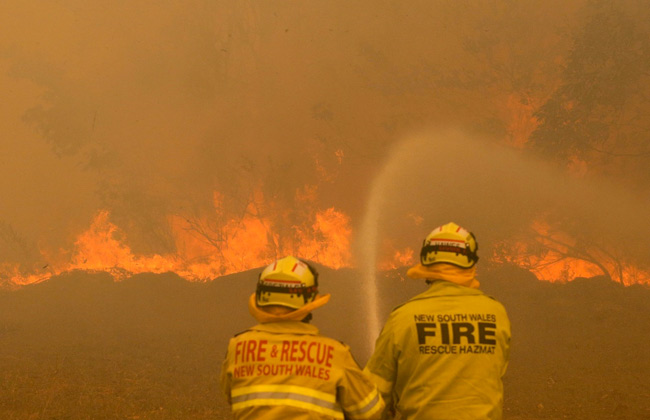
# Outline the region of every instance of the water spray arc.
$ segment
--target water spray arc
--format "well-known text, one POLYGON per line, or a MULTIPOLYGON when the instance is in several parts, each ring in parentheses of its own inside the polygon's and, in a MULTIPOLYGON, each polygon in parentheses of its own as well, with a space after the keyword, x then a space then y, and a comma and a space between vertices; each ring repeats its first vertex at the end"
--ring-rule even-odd
MULTIPOLYGON (((377 286, 378 254, 381 243, 381 232, 389 230, 385 224, 404 226, 404 220, 391 220, 391 217, 402 217, 403 212, 397 211, 400 202, 404 202, 407 196, 411 205, 430 212, 434 211, 439 216, 450 215, 449 203, 464 203, 463 195, 458 196, 457 192, 465 190, 464 186, 449 189, 447 185, 437 185, 438 191, 444 191, 447 195, 447 207, 429 197, 414 198, 409 192, 420 189, 419 180, 431 172, 430 157, 413 151, 436 150, 448 159, 438 162, 438 165, 445 166, 451 171, 456 171, 456 165, 466 159, 468 139, 460 131, 446 129, 412 135, 401 140, 390 150, 386 162, 372 182, 358 239, 360 244, 358 251, 362 258, 359 265, 362 272, 363 289, 366 297, 366 309, 368 316, 368 342, 373 344, 380 332, 379 293, 377 286)), ((451 209, 457 213, 461 208, 456 205, 451 205, 451 209)), ((467 183, 474 184, 473 178, 469 177, 467 183)), ((480 152, 475 152, 480 159, 484 159, 480 152)), ((474 212, 472 207, 469 212, 474 212)))
POLYGON ((382 211, 386 206, 389 190, 394 180, 395 175, 408 159, 413 149, 401 142, 391 151, 389 159, 373 181, 371 187, 367 202, 364 216, 361 226, 359 238, 361 245, 359 251, 362 258, 360 266, 362 273, 363 289, 365 293, 368 322, 367 336, 368 342, 372 345, 378 336, 381 328, 380 323, 378 288, 376 280, 377 276, 378 253, 380 242, 379 234, 382 211))
POLYGON ((379 190, 376 180, 370 195, 360 233, 361 241, 363 245, 360 251, 362 258, 362 278, 366 309, 368 315, 367 338, 371 348, 380 331, 379 320, 379 310, 378 293, 376 281, 377 269, 377 258, 378 220, 380 204, 380 194, 375 191, 379 190))

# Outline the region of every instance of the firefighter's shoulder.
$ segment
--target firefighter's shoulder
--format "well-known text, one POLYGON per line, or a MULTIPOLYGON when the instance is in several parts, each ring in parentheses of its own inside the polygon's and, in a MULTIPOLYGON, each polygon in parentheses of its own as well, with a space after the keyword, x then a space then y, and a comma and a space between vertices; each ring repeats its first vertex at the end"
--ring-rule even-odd
POLYGON ((402 309, 403 309, 407 306, 412 306, 413 303, 421 299, 417 299, 413 298, 411 299, 406 301, 394 307, 391 311, 390 315, 393 316, 397 313, 402 309))
POLYGON ((328 336, 318 335, 318 339, 327 346, 331 346, 333 350, 334 350, 340 354, 347 354, 353 358, 351 347, 343 341, 328 336))
POLYGON ((348 345, 344 342, 338 339, 331 337, 318 334, 320 335, 314 336, 316 337, 320 340, 324 341, 327 345, 328 344, 338 347, 343 347, 347 349, 349 349, 349 345, 348 345))
POLYGON ((338 353, 340 355, 346 355, 343 357, 352 362, 352 365, 356 365, 356 368, 360 366, 355 358, 350 346, 343 341, 333 338, 325 336, 319 335, 318 337, 324 340, 324 344, 332 346, 338 353))
POLYGON ((250 329, 245 329, 247 330, 244 330, 234 334, 232 338, 235 338, 241 335, 251 331, 250 329))

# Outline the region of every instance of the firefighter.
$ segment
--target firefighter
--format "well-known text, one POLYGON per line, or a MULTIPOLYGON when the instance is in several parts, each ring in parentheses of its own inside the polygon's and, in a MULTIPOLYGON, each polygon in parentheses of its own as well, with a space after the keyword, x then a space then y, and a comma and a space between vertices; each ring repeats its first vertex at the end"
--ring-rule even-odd
POLYGON ((380 419, 384 403, 374 383, 367 378, 353 358, 348 346, 336 340, 320 335, 318 329, 310 323, 311 311, 329 302, 330 294, 318 295, 318 275, 315 269, 307 263, 289 255, 272 263, 263 270, 259 276, 256 292, 250 296, 248 304, 250 313, 260 323, 230 339, 221 374, 221 385, 231 407, 235 419, 247 420, 282 419, 380 419))
POLYGON ((472 233, 454 223, 448 223, 433 230, 423 242, 419 263, 407 271, 408 278, 424 279, 429 286, 428 290, 412 298, 392 311, 376 342, 375 349, 364 370, 378 386, 386 405, 385 418, 392 418, 397 411, 403 420, 493 420, 502 418, 503 392, 502 378, 508 366, 510 334, 510 322, 503 305, 478 289, 479 285, 475 275, 478 245, 472 233))

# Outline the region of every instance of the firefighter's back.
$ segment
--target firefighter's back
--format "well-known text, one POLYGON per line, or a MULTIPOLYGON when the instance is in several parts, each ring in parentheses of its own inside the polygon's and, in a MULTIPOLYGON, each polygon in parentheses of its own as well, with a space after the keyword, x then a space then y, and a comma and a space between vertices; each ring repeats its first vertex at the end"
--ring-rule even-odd
POLYGON ((499 302, 476 290, 441 281, 425 293, 416 297, 392 313, 386 328, 392 328, 395 341, 402 347, 397 362, 399 367, 394 390, 399 397, 398 409, 406 419, 415 420, 453 419, 458 420, 501 419, 503 388, 501 378, 506 371, 510 333, 510 324, 504 308, 499 302))
POLYGON ((236 419, 344 419, 344 411, 353 415, 357 409, 358 418, 373 418, 363 416, 380 405, 380 399, 371 381, 361 377, 350 378, 351 375, 361 375, 361 371, 354 361, 347 346, 333 339, 319 335, 316 327, 300 322, 278 322, 258 325, 232 339, 229 346, 227 368, 231 376, 231 405, 236 419), (349 404, 363 402, 363 404, 349 404))

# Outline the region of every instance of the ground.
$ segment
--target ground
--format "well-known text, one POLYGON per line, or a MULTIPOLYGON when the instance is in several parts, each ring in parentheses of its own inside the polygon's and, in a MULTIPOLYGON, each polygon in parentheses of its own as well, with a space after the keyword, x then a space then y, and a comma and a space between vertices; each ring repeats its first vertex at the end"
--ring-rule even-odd
MULTIPOLYGON (((229 410, 218 388, 218 377, 228 338, 255 323, 246 310, 246 302, 255 285, 255 272, 240 273, 203 284, 188 283, 174 275, 140 275, 116 284, 108 275, 73 272, 18 291, 0 293, 0 419, 229 419, 229 410)), ((647 353, 650 343, 650 288, 640 286, 624 287, 602 278, 580 279, 564 285, 539 282, 527 272, 511 267, 498 267, 481 273, 482 289, 504 303, 511 318, 513 334, 511 360, 505 380, 505 420, 564 419, 650 419, 650 363, 647 353)), ((321 269, 321 289, 334 295, 329 304, 315 312, 314 323, 326 334, 349 343, 360 365, 366 362, 370 349, 365 328, 367 316, 363 298, 366 293, 355 271, 321 269), (341 312, 346 314, 346 325, 341 328, 341 312)), ((380 292, 380 312, 384 318, 393 306, 424 289, 419 282, 403 279, 403 272, 395 270, 376 279, 380 292)))

